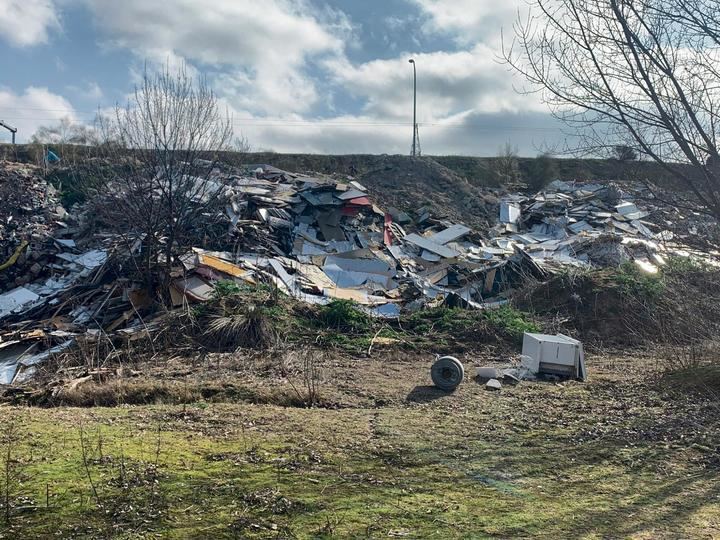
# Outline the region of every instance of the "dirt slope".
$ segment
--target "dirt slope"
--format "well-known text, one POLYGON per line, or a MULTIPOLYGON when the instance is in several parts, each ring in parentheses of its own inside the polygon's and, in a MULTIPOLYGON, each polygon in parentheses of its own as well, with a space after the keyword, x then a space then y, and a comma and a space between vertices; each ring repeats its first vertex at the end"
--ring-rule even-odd
POLYGON ((434 217, 463 223, 482 230, 495 220, 498 200, 489 189, 476 186, 446 167, 427 157, 411 159, 401 156, 386 156, 377 162, 377 167, 360 176, 360 182, 367 187, 375 200, 383 207, 395 207, 413 215, 423 207, 428 207, 434 217))

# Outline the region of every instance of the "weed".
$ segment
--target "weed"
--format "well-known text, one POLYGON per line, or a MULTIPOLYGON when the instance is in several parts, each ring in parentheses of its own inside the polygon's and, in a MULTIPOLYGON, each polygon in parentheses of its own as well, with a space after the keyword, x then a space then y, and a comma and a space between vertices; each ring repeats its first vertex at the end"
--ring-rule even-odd
POLYGON ((2 469, 2 505, 4 508, 4 520, 7 525, 11 520, 11 509, 15 492, 22 483, 22 479, 19 473, 20 469, 19 466, 20 462, 16 456, 17 448, 21 443, 22 437, 18 423, 13 418, 8 421, 3 423, 3 427, 0 433, 0 442, 3 446, 2 451, 3 464, 2 469))
POLYGON ((459 308, 438 307, 417 312, 411 315, 408 320, 408 325, 415 333, 427 335, 440 333, 461 334, 486 323, 495 330, 515 339, 521 338, 524 332, 536 332, 540 329, 535 323, 531 321, 526 313, 506 305, 498 308, 479 311, 472 311, 459 308))
POLYGON ((243 292, 243 288, 238 284, 231 280, 221 280, 215 283, 215 287, 213 292, 213 296, 218 299, 241 294, 243 292))
POLYGON ((504 305, 494 309, 489 309, 481 312, 484 319, 494 327, 506 334, 516 341, 522 340, 524 332, 539 332, 540 328, 537 324, 529 319, 527 314, 508 305, 504 305))
POLYGON ((357 303, 351 300, 341 300, 332 301, 321 310, 320 317, 321 321, 329 327, 334 329, 343 330, 348 330, 358 332, 367 332, 371 325, 371 317, 360 309, 357 303))
POLYGON ((408 326, 415 332, 421 334, 425 334, 433 332, 447 332, 460 331, 466 329, 476 323, 479 317, 478 312, 469 311, 459 308, 450 308, 441 306, 416 312, 411 315, 408 319, 408 326))
POLYGON ((653 301, 659 299, 665 290, 662 274, 651 274, 643 272, 632 262, 626 262, 619 267, 615 277, 623 292, 629 296, 645 300, 653 301))
POLYGON ((689 273, 705 272, 709 272, 713 269, 708 263, 693 257, 687 257, 675 256, 669 258, 663 268, 663 273, 667 275, 677 275, 682 276, 689 273))

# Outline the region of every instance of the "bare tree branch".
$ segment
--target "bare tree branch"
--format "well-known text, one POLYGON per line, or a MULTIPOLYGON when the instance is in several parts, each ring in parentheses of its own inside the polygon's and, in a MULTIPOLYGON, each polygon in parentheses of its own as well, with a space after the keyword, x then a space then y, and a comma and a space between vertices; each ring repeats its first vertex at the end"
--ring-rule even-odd
POLYGON ((720 217, 720 155, 718 151, 718 104, 720 97, 720 4, 714 0, 530 0, 531 11, 527 18, 517 18, 513 41, 503 43, 503 56, 506 62, 527 79, 533 92, 539 90, 554 115, 573 129, 580 141, 578 152, 611 154, 617 146, 632 147, 642 158, 654 160, 675 177, 692 193, 696 206, 716 217, 720 217))

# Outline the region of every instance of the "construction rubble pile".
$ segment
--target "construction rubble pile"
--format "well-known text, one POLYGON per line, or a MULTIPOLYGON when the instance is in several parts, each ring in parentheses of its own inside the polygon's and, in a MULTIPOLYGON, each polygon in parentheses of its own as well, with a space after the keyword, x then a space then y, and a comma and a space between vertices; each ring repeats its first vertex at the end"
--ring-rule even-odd
POLYGON ((556 180, 543 191, 530 198, 518 195, 507 196, 501 203, 500 222, 494 229, 494 247, 488 254, 504 256, 519 250, 530 257, 545 274, 566 266, 587 267, 609 267, 632 261, 645 271, 654 272, 667 261, 668 256, 695 256, 707 259, 708 254, 690 249, 679 236, 667 229, 672 223, 664 220, 666 209, 660 206, 639 207, 635 200, 635 194, 649 201, 650 193, 640 186, 631 193, 625 193, 613 184, 569 183, 556 180))
POLYGON ((45 251, 47 242, 51 242, 55 229, 62 226, 67 213, 60 203, 58 191, 42 179, 40 168, 34 166, 20 163, 0 162, 0 292, 28 282, 39 273, 44 261, 39 260, 45 251), (26 257, 25 250, 29 246, 29 251, 35 259, 25 268, 26 257))
POLYGON ((486 231, 475 231, 464 225, 437 218, 426 208, 413 209, 412 215, 397 209, 383 210, 374 204, 365 186, 349 177, 343 181, 290 173, 267 165, 255 165, 242 169, 216 169, 212 179, 222 197, 227 232, 220 242, 226 250, 195 248, 180 257, 169 280, 170 290, 153 295, 137 279, 131 259, 138 256, 138 245, 130 247, 107 232, 85 231, 83 207, 76 206, 68 213, 58 204, 56 192, 25 165, 1 163, 0 186, 4 194, 10 184, 23 185, 20 200, 0 198, 0 265, 7 265, 0 273, 0 385, 26 381, 41 363, 80 340, 136 340, 152 334, 158 298, 165 295, 175 307, 210 300, 217 282, 230 279, 242 283, 269 283, 300 301, 323 305, 335 299, 353 300, 374 316, 394 318, 404 312, 442 304, 483 310, 506 302, 504 295, 528 276, 542 277, 567 266, 608 266, 632 259, 652 271, 668 254, 686 249, 673 243, 673 235, 646 220, 652 210, 638 207, 630 196, 611 186, 557 182, 533 197, 507 194, 501 201, 498 225, 486 231))

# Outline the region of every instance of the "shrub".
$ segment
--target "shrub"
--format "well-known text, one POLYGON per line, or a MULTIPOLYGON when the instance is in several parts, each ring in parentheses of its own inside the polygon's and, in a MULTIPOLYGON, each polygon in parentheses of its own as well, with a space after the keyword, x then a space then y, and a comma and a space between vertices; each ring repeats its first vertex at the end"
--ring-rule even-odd
POLYGON ((544 153, 539 155, 531 164, 528 173, 527 184, 529 189, 536 192, 541 190, 558 177, 559 171, 555 160, 548 154, 544 153))
POLYGON ((496 329, 506 334, 514 340, 518 341, 521 340, 525 332, 540 332, 539 326, 528 318, 528 314, 512 307, 508 305, 504 305, 494 309, 488 309, 481 312, 484 319, 496 329))
POLYGON ((277 335, 271 323, 266 308, 252 304, 246 304, 240 311, 211 315, 205 333, 208 338, 212 339, 216 346, 220 348, 234 347, 264 349, 268 348, 277 343, 277 335))
POLYGON ((367 331, 371 324, 371 317, 366 313, 360 309, 357 303, 351 300, 340 300, 332 300, 329 304, 323 307, 320 313, 320 320, 329 327, 339 329, 357 331, 367 331))
POLYGON ((221 280, 217 282, 216 281, 213 293, 214 297, 219 299, 240 294, 243 290, 243 288, 235 282, 231 280, 221 280))
POLYGON ((634 262, 629 261, 621 265, 618 269, 616 276, 617 281, 624 293, 635 298, 652 301, 660 298, 665 290, 663 279, 661 273, 651 274, 641 271, 634 262))

